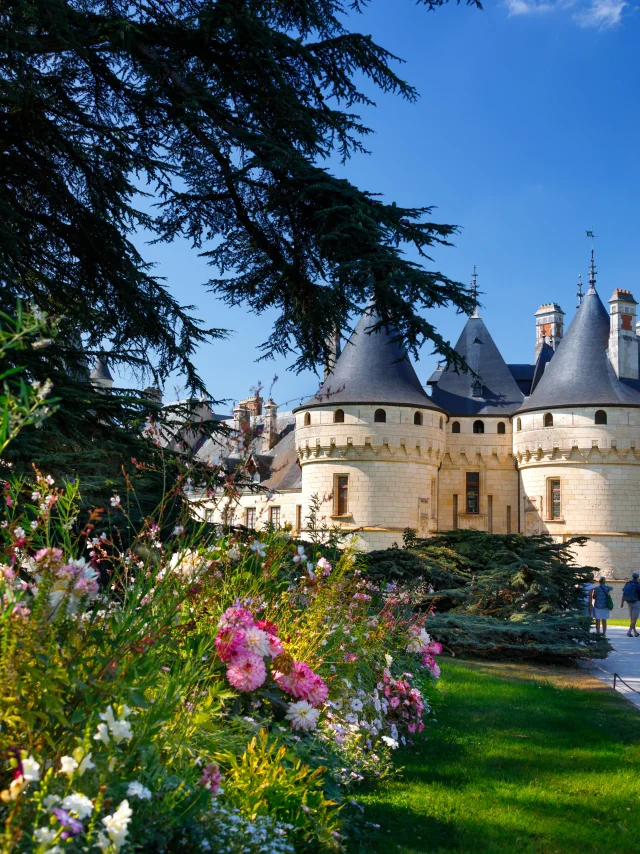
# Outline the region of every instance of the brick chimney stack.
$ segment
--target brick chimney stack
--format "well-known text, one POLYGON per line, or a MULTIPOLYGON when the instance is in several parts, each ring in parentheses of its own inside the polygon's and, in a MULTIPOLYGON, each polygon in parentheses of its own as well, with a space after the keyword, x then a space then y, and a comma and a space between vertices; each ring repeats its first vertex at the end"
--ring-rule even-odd
POLYGON ((535 362, 537 360, 543 345, 546 341, 555 351, 563 337, 563 324, 564 312, 558 304, 554 303, 549 303, 541 306, 535 313, 536 323, 536 331, 535 362))
POLYGON ((278 437, 277 424, 277 420, 278 408, 276 403, 270 398, 264 406, 264 425, 262 437, 262 452, 264 453, 272 449, 277 442, 278 437))
POLYGON ((622 379, 632 379, 637 380, 639 376, 638 355, 638 341, 636 333, 636 309, 637 303, 630 291, 622 289, 616 289, 609 300, 610 314, 609 358, 618 377, 622 379))

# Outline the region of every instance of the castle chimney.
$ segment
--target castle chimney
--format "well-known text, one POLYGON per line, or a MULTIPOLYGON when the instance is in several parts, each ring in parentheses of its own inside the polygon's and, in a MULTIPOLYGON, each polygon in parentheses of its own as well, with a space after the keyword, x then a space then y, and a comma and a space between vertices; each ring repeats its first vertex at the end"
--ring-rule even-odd
POLYGON ((264 406, 264 425, 262 437, 262 452, 264 453, 272 449, 277 442, 278 437, 277 424, 277 420, 278 408, 276 403, 270 398, 264 406))
POLYGON ((563 336, 563 323, 564 313, 558 304, 553 303, 543 305, 535 312, 536 324, 536 334, 535 357, 536 363, 543 344, 548 342, 555 352, 563 336))
POLYGON ((250 422, 250 412, 244 401, 242 401, 233 409, 234 423, 234 430, 240 432, 249 428, 250 422))
POLYGON ((639 376, 638 355, 638 341, 636 333, 636 307, 637 303, 630 291, 617 288, 609 300, 610 314, 609 358, 618 378, 638 380, 639 376))
POLYGON ((326 380, 328 376, 333 370, 341 352, 341 338, 339 330, 337 330, 328 338, 327 342, 329 353, 324 366, 324 374, 323 379, 326 380))

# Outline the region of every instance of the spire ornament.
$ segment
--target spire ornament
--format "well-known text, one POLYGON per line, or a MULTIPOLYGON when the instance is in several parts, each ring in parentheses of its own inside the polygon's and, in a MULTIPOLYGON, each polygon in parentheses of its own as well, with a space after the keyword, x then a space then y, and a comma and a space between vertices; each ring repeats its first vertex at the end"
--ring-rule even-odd
POLYGON ((471 315, 472 318, 479 318, 478 307, 477 284, 477 275, 476 266, 474 263, 473 273, 471 279, 471 290, 473 295, 474 303, 474 309, 471 315))
POLYGON ((578 300, 576 308, 579 308, 581 304, 583 299, 583 295, 582 291, 583 285, 582 281, 581 274, 578 274, 577 288, 578 288, 576 295, 578 300))
POLYGON ((593 230, 586 230, 586 237, 591 239, 591 258, 589 270, 589 281, 590 291, 595 290, 596 276, 596 272, 594 257, 594 240, 598 237, 595 235, 593 230))

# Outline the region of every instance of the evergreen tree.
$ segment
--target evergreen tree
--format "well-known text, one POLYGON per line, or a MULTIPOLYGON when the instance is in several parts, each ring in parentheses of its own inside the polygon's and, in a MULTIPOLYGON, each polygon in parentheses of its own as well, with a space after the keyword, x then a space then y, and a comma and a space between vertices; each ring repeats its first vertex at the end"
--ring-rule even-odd
MULTIPOLYGON (((124 365, 159 382, 176 369, 193 395, 206 391, 192 361, 197 346, 222 332, 204 328, 155 275, 131 241, 135 231, 143 228, 162 241, 185 235, 210 261, 214 272, 208 287, 217 295, 258 312, 275 306, 279 313, 263 354, 298 352, 297 369, 315 366, 326 357, 326 340, 335 328, 346 329, 350 312, 373 295, 382 318, 411 349, 430 339, 441 353, 456 358, 434 328, 416 310, 451 303, 462 311, 471 308, 471 297, 464 287, 407 259, 402 250, 412 246, 426 262, 430 246, 448 243, 456 227, 431 221, 431 207, 408 208, 388 202, 331 174, 324 162, 336 151, 344 158, 362 150, 366 130, 355 110, 371 101, 371 86, 414 101, 417 92, 392 69, 396 58, 368 36, 347 29, 368 3, 357 0, 345 6, 330 0, 8 0, 1 13, 0 119, 3 143, 0 158, 0 310, 12 311, 18 298, 61 320, 56 348, 28 365, 35 380, 53 371, 62 414, 56 428, 79 452, 85 439, 94 452, 114 425, 128 431, 132 395, 114 395, 114 417, 93 417, 100 403, 88 387, 81 393, 64 379, 80 337, 89 355, 108 348, 112 366, 124 365)), ((424 0, 430 11, 447 0, 424 0)))

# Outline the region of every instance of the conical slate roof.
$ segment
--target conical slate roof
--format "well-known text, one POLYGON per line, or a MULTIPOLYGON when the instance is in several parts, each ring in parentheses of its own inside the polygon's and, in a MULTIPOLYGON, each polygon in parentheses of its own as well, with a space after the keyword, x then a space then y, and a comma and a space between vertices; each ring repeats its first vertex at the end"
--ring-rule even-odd
POLYGON ((466 360, 470 368, 480 376, 479 384, 470 372, 456 371, 452 365, 443 370, 433 390, 433 400, 451 415, 465 416, 480 415, 501 415, 507 417, 521 405, 524 396, 493 340, 481 317, 475 315, 469 318, 454 349, 466 360))
POLYGON ((392 335, 382 328, 376 332, 367 333, 380 319, 372 307, 367 307, 337 361, 334 368, 315 395, 295 410, 338 404, 387 405, 409 406, 419 408, 438 409, 422 386, 404 349, 392 339, 392 335))
POLYGON ((102 358, 97 358, 93 368, 90 374, 90 379, 95 380, 102 380, 113 381, 113 378, 109 370, 106 359, 102 358))
POLYGON ((547 343, 545 341, 542 345, 541 349, 535 364, 533 378, 531 384, 530 392, 532 393, 537 386, 541 379, 547 366, 551 360, 554 354, 554 349, 547 343))
POLYGON ((590 406, 611 405, 640 406, 640 382, 618 379, 608 357, 610 322, 608 313, 593 285, 586 294, 570 326, 534 390, 524 403, 519 411, 524 411, 581 405, 590 406))

